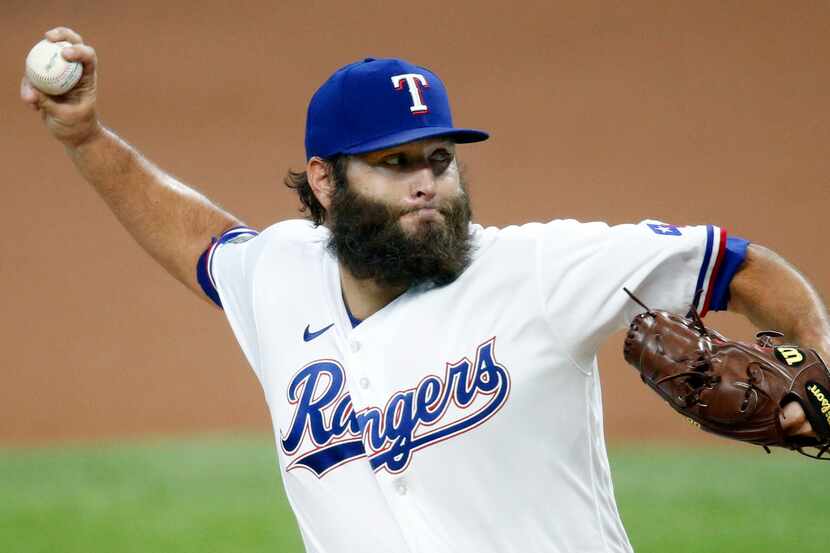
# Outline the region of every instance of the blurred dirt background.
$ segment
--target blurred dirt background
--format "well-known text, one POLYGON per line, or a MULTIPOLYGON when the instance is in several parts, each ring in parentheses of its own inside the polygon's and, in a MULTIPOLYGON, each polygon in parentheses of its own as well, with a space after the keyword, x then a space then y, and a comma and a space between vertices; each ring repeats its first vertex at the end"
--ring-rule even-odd
MULTIPOLYGON (((830 79, 826 62, 830 46, 830 4, 824 1, 627 1, 390 3, 386 2, 166 2, 40 1, 3 0, 0 18, 0 210, 4 228, 0 242, 0 287, 4 292, 0 322, 0 445, 234 429, 267 430, 270 425, 261 392, 221 314, 185 291, 132 242, 17 95, 24 57, 45 30, 61 24, 77 29, 100 56, 100 112, 104 121, 158 164, 258 227, 297 215, 298 200, 280 183, 286 169, 302 167, 305 107, 312 92, 336 67, 366 56, 400 56, 435 70, 445 80, 453 99, 456 124, 488 129, 493 139, 459 150, 468 168, 478 222, 499 225, 564 217, 620 223, 657 218, 678 224, 713 223, 781 252, 827 293, 830 288, 825 219, 830 203, 830 79)), ((608 436, 612 440, 674 440, 719 444, 691 429, 650 393, 622 360, 620 337, 609 342, 602 355, 608 436)), ((728 334, 749 338, 753 329, 733 316, 716 314, 707 319, 728 334)))

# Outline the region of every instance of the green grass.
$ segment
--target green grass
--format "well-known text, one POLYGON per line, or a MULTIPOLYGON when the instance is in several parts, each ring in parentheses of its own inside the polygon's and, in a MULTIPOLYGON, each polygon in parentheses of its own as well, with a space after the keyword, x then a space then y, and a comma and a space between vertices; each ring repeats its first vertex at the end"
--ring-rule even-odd
POLYGON ((640 553, 659 552, 683 553, 728 552, 824 553, 828 552, 827 530, 830 519, 830 462, 810 460, 793 452, 774 450, 772 455, 766 455, 762 449, 746 446, 733 450, 684 450, 660 448, 617 448, 611 450, 611 461, 617 498, 623 520, 635 549, 640 553))
POLYGON ((0 550, 4 553, 77 553, 119 552, 128 553, 301 552, 302 546, 279 481, 272 441, 263 438, 239 439, 212 438, 199 440, 167 441, 151 444, 0 451, 0 550))
MULTIPOLYGON (((272 439, 215 437, 125 445, 21 449, 0 449, 0 553, 87 553, 120 552, 211 553, 302 552, 302 547, 278 478, 272 439)), ((735 451, 613 447, 611 459, 620 511, 638 553, 729 552, 827 552, 823 544, 830 515, 830 463, 815 462, 779 451, 769 457, 749 447, 735 451)))

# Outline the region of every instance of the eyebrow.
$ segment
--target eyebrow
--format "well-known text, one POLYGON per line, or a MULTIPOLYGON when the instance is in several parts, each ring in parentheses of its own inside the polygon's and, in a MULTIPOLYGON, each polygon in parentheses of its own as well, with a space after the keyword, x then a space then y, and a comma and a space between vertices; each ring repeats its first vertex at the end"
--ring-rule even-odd
MULTIPOLYGON (((412 157, 412 151, 407 148, 405 144, 398 147, 392 147, 386 152, 371 152, 367 154, 367 161, 378 161, 391 156, 399 155, 403 155, 408 157, 412 157)), ((448 152, 454 152, 455 143, 448 141, 440 143, 435 148, 430 154, 430 155, 440 150, 444 150, 448 152)))

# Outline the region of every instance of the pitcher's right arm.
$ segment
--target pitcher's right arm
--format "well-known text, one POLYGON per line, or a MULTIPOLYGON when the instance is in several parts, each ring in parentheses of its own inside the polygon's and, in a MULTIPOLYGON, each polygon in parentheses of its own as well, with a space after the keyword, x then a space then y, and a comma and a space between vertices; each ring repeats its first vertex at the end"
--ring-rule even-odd
POLYGON ((59 27, 46 33, 46 38, 54 42, 67 41, 73 44, 62 52, 65 59, 82 63, 84 68, 81 80, 70 92, 60 96, 49 96, 35 89, 24 75, 21 85, 21 99, 40 114, 50 134, 64 145, 67 153, 83 177, 93 186, 121 223, 144 249, 172 275, 201 297, 207 299, 197 281, 196 268, 199 257, 215 236, 230 228, 242 225, 241 221, 221 208, 197 191, 183 184, 154 165, 136 150, 99 122, 96 110, 96 53, 92 47, 83 43, 81 36, 70 29, 59 27))

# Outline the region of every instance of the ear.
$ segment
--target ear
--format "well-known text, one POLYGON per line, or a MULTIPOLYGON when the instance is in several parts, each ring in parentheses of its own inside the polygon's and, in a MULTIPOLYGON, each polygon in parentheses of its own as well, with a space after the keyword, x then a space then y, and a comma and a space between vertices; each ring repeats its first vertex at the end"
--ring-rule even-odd
POLYGON ((306 168, 306 172, 309 184, 316 198, 323 208, 328 212, 331 204, 331 199, 335 191, 335 184, 331 174, 332 169, 331 165, 319 157, 314 156, 308 162, 306 168))

